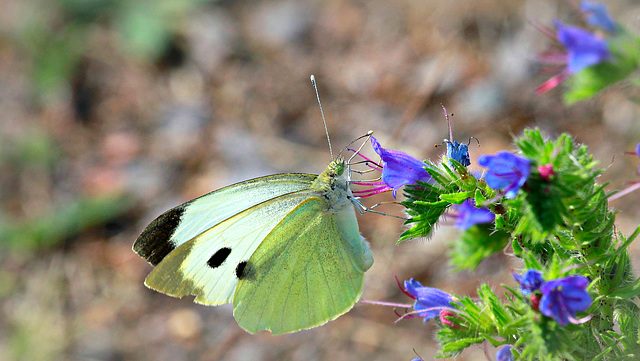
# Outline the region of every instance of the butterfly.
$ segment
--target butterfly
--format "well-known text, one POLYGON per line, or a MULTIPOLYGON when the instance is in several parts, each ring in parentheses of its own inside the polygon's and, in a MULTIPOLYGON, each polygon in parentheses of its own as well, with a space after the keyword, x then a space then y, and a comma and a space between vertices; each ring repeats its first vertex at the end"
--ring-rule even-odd
POLYGON ((349 311, 362 294, 364 274, 373 264, 373 257, 367 241, 360 235, 354 205, 359 205, 350 188, 350 165, 338 155, 320 175, 297 173, 276 174, 240 182, 217 190, 166 211, 147 226, 134 243, 133 250, 155 267, 145 280, 145 286, 173 297, 195 296, 194 302, 207 305, 233 304, 233 314, 239 326, 251 334, 268 329, 274 335, 294 332, 319 326, 349 311))

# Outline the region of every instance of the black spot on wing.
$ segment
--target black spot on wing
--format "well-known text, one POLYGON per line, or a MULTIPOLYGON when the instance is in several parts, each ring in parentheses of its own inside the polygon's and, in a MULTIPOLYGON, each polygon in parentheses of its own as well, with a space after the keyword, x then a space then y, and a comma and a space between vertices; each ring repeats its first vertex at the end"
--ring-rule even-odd
POLYGON ((241 261, 236 268, 235 273, 237 278, 239 279, 243 279, 245 276, 244 272, 248 261, 241 261))
POLYGON ((241 280, 244 279, 251 279, 252 277, 252 273, 253 273, 251 265, 246 261, 241 261, 236 268, 235 273, 236 277, 241 280))
POLYGON ((218 267, 223 264, 223 263, 231 253, 231 248, 225 247, 224 247, 215 252, 207 262, 207 265, 214 269, 218 267))
POLYGON ((154 220, 142 233, 136 241, 133 247, 134 251, 154 266, 164 259, 169 253, 175 249, 175 244, 170 241, 180 222, 186 208, 187 204, 183 204, 164 213, 154 220))

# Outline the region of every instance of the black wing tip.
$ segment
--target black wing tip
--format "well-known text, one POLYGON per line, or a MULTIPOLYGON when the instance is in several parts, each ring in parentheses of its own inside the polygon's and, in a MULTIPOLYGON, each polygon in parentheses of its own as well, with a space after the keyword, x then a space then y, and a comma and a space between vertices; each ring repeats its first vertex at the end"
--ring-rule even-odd
POLYGON ((171 241, 172 237, 180 223, 186 207, 186 203, 164 213, 155 219, 152 223, 147 226, 137 239, 132 247, 134 252, 144 258, 150 263, 155 266, 163 260, 169 253, 175 249, 175 244, 171 241))

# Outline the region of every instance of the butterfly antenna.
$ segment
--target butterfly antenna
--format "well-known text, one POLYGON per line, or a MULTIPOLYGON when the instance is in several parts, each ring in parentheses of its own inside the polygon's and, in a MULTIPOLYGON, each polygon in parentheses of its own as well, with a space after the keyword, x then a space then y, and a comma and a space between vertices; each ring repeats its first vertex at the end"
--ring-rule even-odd
POLYGON ((345 150, 350 148, 348 148, 348 147, 359 140, 363 138, 367 138, 359 147, 354 153, 348 160, 347 163, 351 163, 351 162, 361 151, 373 134, 373 130, 369 130, 366 134, 359 137, 354 140, 342 149, 340 153, 345 150))
POLYGON ((324 127, 328 142, 330 153, 332 160, 334 159, 333 157, 332 148, 329 135, 325 118, 323 110, 319 96, 319 94, 315 78, 315 76, 311 74, 310 79, 314 88, 317 100, 320 110, 324 127))
POLYGON ((448 124, 449 134, 449 140, 453 142, 452 129, 449 115, 445 106, 441 103, 440 104, 442 108, 446 119, 448 124))

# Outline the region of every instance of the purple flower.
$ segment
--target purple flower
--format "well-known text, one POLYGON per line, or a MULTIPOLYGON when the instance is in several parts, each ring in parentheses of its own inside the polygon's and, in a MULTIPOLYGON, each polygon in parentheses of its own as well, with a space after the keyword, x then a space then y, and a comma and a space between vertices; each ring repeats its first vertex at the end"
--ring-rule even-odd
POLYGON ((446 141, 447 149, 446 155, 448 159, 452 159, 456 161, 462 165, 466 167, 470 165, 470 159, 468 149, 468 145, 461 144, 456 141, 446 141))
POLYGON ((439 316, 442 311, 456 309, 451 305, 456 301, 454 297, 439 289, 428 287, 424 287, 417 281, 412 278, 408 281, 404 281, 404 287, 408 295, 415 299, 414 310, 419 311, 425 310, 418 313, 420 317, 424 317, 424 322, 435 317, 439 316))
POLYGON ((460 205, 456 207, 458 213, 455 225, 458 229, 465 230, 476 224, 489 223, 495 221, 495 216, 487 207, 476 208, 475 200, 471 199, 467 199, 460 205))
POLYGON ((481 155, 478 159, 478 165, 489 168, 485 178, 488 185, 493 189, 504 189, 506 198, 511 199, 515 198, 518 191, 526 181, 530 173, 530 161, 527 159, 508 152, 501 151, 494 155, 481 155))
POLYGON ((567 71, 570 73, 578 72, 585 68, 599 63, 609 58, 611 54, 608 49, 607 43, 602 39, 587 31, 580 28, 565 25, 556 20, 557 34, 558 41, 560 41, 568 51, 568 58, 567 71))
POLYGON ((587 17, 587 23, 592 26, 600 28, 611 33, 615 32, 617 26, 610 16, 604 4, 598 2, 588 1, 583 1, 581 4, 581 9, 586 13, 587 17))
POLYGON ((520 287, 521 292, 526 296, 538 290, 544 281, 541 272, 537 270, 533 269, 529 269, 524 275, 512 274, 513 277, 520 287))
POLYGON ((560 59, 567 62, 566 69, 536 88, 536 93, 541 94, 550 90, 558 85, 572 74, 580 71, 587 67, 595 65, 610 58, 611 54, 608 48, 606 41, 583 29, 571 26, 565 25, 559 21, 555 22, 557 30, 556 36, 558 41, 565 47, 567 53, 554 56, 546 56, 552 63, 560 59))
POLYGON ((508 345, 507 345, 502 348, 496 353, 496 357, 497 361, 514 361, 514 357, 511 351, 512 346, 508 345))
POLYGON ((577 312, 585 311, 590 307, 592 300, 590 295, 586 289, 589 283, 588 279, 583 276, 571 276, 563 278, 545 282, 541 285, 540 289, 542 293, 542 297, 540 301, 540 310, 542 314, 552 318, 563 327, 569 323, 580 323, 575 318, 577 312))
POLYGON ((382 173, 382 180, 388 187, 393 189, 393 196, 396 197, 396 193, 399 188, 405 185, 414 184, 419 181, 426 182, 432 178, 425 170, 426 164, 422 161, 407 154, 401 151, 384 149, 374 137, 371 137, 372 146, 377 154, 381 157, 383 166, 382 173))

